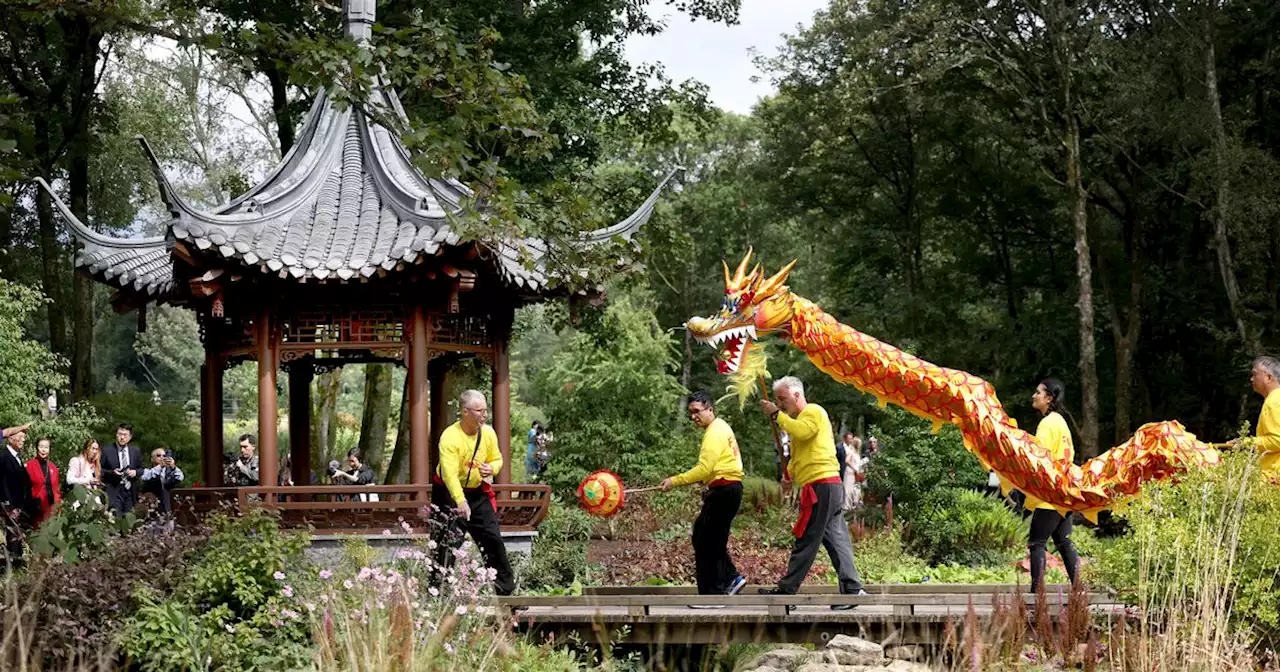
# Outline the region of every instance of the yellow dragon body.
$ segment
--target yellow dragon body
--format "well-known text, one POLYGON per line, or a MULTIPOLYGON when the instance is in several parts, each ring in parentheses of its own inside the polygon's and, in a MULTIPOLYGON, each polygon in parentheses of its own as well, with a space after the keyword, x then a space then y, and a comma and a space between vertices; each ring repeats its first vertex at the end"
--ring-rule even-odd
POLYGON ((1189 468, 1218 464, 1220 457, 1215 449, 1199 440, 1176 421, 1149 423, 1139 428, 1129 440, 1078 467, 1069 460, 1054 460, 1049 452, 1007 414, 989 382, 968 373, 934 365, 843 324, 811 302, 790 292, 784 283, 795 262, 766 279, 758 267, 748 275, 749 251, 733 275, 724 267, 726 294, 720 313, 709 318, 694 317, 685 324, 697 340, 718 347, 717 365, 723 375, 761 368, 751 348, 758 335, 776 334, 804 352, 812 363, 832 378, 875 396, 882 406, 891 403, 934 423, 935 432, 946 422, 959 427, 966 448, 977 457, 984 469, 996 472, 1006 493, 1014 487, 1026 494, 1028 509, 1046 502, 1061 513, 1076 511, 1096 522, 1097 514, 1138 493, 1143 482, 1168 477, 1189 468))

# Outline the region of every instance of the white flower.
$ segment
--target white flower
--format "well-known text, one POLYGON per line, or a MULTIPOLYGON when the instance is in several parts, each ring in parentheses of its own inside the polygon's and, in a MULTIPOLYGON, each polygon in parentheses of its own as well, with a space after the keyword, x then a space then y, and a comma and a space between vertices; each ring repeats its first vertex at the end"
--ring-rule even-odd
POLYGON ((73 511, 74 510, 78 510, 81 506, 81 502, 79 501, 75 501, 72 506, 73 511))
POLYGON ((465 615, 467 612, 467 607, 464 605, 460 605, 455 608, 455 613, 458 615, 465 615))
POLYGON ((273 573, 273 578, 278 581, 285 579, 285 575, 282 571, 277 571, 273 573))
POLYGON ((293 598, 293 588, 289 585, 285 585, 281 591, 283 595, 287 598, 293 598))

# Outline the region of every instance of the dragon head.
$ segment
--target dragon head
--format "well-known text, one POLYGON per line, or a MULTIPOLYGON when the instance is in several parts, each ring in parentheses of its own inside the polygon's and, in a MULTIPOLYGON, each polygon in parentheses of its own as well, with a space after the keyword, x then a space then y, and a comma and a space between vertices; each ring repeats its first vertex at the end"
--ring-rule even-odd
POLYGON ((725 296, 719 313, 709 318, 695 317, 687 321, 685 326, 698 341, 720 348, 716 358, 718 371, 724 375, 737 372, 751 343, 760 335, 787 332, 794 313, 792 295, 784 283, 796 262, 792 262, 771 277, 763 278, 759 264, 748 275, 747 271, 753 251, 749 250, 732 275, 724 262, 725 296))

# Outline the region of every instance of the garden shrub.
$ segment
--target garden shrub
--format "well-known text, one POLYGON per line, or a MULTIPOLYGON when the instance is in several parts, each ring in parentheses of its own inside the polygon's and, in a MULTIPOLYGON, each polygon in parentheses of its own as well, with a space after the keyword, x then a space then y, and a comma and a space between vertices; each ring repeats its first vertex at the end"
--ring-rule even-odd
POLYGON ((117 518, 110 508, 105 493, 78 485, 65 495, 55 514, 28 538, 33 552, 45 557, 56 557, 68 564, 73 564, 100 551, 115 535, 127 535, 137 523, 136 516, 131 512, 117 518))
POLYGON ((770 508, 781 506, 782 502, 782 489, 780 484, 772 479, 757 477, 746 477, 743 482, 743 489, 742 512, 748 511, 763 512, 770 508))
POLYGON ((538 535, 533 544, 531 555, 520 572, 519 581, 524 590, 542 590, 561 589, 586 582, 588 573, 587 552, 594 519, 577 505, 576 501, 568 504, 557 495, 553 495, 547 517, 538 527, 538 535))
POLYGON ((205 537, 197 531, 157 532, 156 528, 144 528, 81 557, 78 563, 33 564, 26 576, 10 579, 31 608, 30 632, 27 636, 30 649, 41 652, 46 669, 77 669, 78 663, 110 659, 117 650, 124 623, 140 605, 138 596, 143 593, 165 593, 174 589, 185 576, 188 560, 204 543, 205 537))
POLYGON ((542 480, 568 498, 588 474, 601 468, 618 473, 628 486, 652 485, 697 462, 698 438, 690 422, 676 414, 683 391, 675 377, 674 341, 658 328, 651 309, 642 297, 624 294, 614 299, 591 331, 578 331, 564 335, 567 342, 548 365, 534 372, 534 385, 556 439, 553 455, 542 480))
POLYGON ((1260 649, 1280 650, 1280 525, 1280 488, 1258 473, 1257 458, 1251 451, 1250 440, 1243 450, 1226 453, 1220 466, 1187 473, 1178 480, 1147 483, 1138 497, 1116 512, 1129 523, 1130 534, 1112 540, 1086 568, 1086 579, 1112 587, 1156 618, 1175 619, 1194 613, 1199 621, 1221 618, 1232 628, 1247 631, 1260 649))
POLYGON ((40 343, 25 334, 24 326, 32 315, 47 299, 38 291, 27 286, 0 279, 0 426, 7 427, 20 425, 37 417, 48 395, 65 387, 66 377, 62 372, 67 363, 40 343))
POLYGON ((951 487, 943 487, 928 494, 914 506, 908 529, 912 548, 931 562, 978 566, 986 564, 1000 564, 1008 560, 1025 545, 1027 533, 1022 520, 999 500, 975 491, 951 487))
POLYGON ((260 509, 251 509, 239 517, 215 516, 209 520, 212 532, 207 543, 192 560, 185 580, 173 594, 155 593, 143 595, 140 610, 128 620, 123 648, 144 670, 189 669, 260 669, 265 666, 290 669, 304 664, 310 654, 305 645, 309 627, 300 619, 282 620, 280 614, 293 605, 292 588, 285 580, 289 575, 305 571, 304 549, 308 543, 305 535, 282 532, 271 514, 260 509))
POLYGON ((133 444, 142 452, 144 465, 150 466, 149 450, 162 445, 173 451, 177 463, 188 476, 188 482, 201 472, 200 462, 201 458, 200 437, 192 427, 185 410, 179 406, 165 404, 155 405, 150 395, 142 392, 133 391, 92 397, 90 402, 97 410, 101 420, 93 429, 95 438, 101 443, 104 450, 115 440, 115 432, 118 424, 127 423, 132 425, 134 434, 133 444))
POLYGON ((883 419, 871 428, 869 435, 879 439, 880 449, 870 462, 865 488, 876 501, 883 501, 891 493, 895 506, 895 512, 909 517, 912 504, 939 487, 951 487, 981 489, 988 478, 976 459, 964 446, 959 429, 951 425, 944 425, 938 434, 933 434, 929 423, 897 407, 886 407, 883 419))

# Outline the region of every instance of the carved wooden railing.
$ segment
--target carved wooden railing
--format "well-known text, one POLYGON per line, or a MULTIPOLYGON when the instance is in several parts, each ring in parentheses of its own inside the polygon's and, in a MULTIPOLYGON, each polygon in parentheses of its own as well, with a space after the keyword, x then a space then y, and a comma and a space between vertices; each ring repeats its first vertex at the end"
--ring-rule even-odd
MULTIPOLYGON (((430 505, 431 485, 313 486, 186 488, 173 491, 173 508, 179 524, 191 524, 216 511, 239 512, 255 506, 278 511, 282 527, 290 528, 313 528, 316 534, 375 534, 387 529, 399 534, 402 520, 409 523, 416 533, 425 531, 426 521, 422 518, 423 508, 430 505), (361 501, 360 494, 377 494, 377 501, 361 501)), ((533 531, 547 515, 551 491, 549 486, 532 484, 495 484, 498 519, 504 532, 533 531)))

